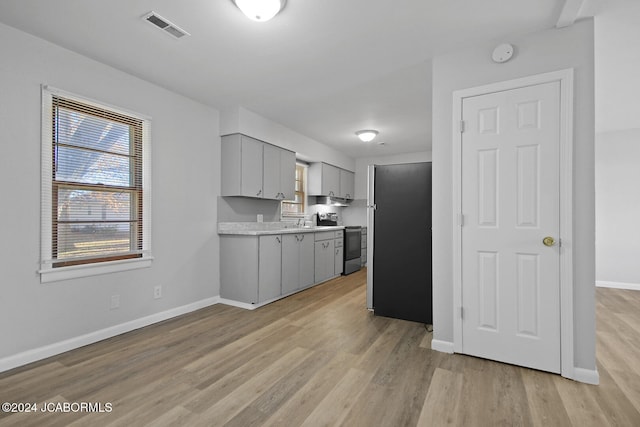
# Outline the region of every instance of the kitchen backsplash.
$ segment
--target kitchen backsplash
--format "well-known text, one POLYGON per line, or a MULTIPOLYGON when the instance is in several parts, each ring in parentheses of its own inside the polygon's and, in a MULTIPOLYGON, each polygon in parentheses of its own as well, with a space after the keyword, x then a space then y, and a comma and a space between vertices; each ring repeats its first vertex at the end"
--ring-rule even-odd
MULTIPOLYGON (((280 213, 280 202, 276 200, 269 200, 240 197, 218 197, 218 222, 257 222, 257 214, 262 214, 264 222, 278 222, 281 220, 280 213)), ((308 206, 307 211, 306 219, 310 220, 314 218, 314 214, 321 213, 334 212, 338 214, 338 225, 357 225, 366 226, 366 200, 353 200, 348 207, 332 206, 328 205, 312 204, 308 206)))
POLYGON ((256 222, 258 213, 263 215, 263 222, 275 222, 280 221, 280 202, 276 200, 257 199, 241 197, 218 197, 218 222, 256 222))

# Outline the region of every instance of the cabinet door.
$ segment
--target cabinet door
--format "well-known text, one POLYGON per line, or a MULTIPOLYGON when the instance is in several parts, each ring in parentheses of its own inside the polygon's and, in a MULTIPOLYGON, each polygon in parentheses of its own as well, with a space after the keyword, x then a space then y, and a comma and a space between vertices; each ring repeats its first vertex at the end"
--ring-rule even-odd
POLYGON ((325 258, 326 256, 326 279, 332 278, 335 274, 335 251, 334 240, 328 240, 327 243, 327 248, 325 258))
POLYGON ((350 200, 354 198, 355 177, 354 173, 346 170, 340 169, 340 197, 350 200))
POLYGON ((287 150, 281 149, 280 152, 280 179, 279 190, 282 194, 281 200, 295 200, 295 182, 296 164, 295 153, 287 150))
POLYGON ((263 176, 263 142, 242 135, 241 154, 241 195, 251 197, 263 198, 263 188, 262 184, 263 176))
POLYGON ((299 249, 299 268, 300 266, 299 275, 299 287, 301 288, 309 286, 314 283, 315 275, 315 254, 314 233, 306 233, 298 235, 300 240, 298 245, 299 249))
POLYGON ((251 236, 223 235, 220 239, 220 296, 223 298, 253 304, 258 303, 258 295, 259 241, 257 237, 251 236))
POLYGON ((335 275, 334 271, 335 265, 334 244, 333 240, 327 240, 315 242, 315 282, 317 283, 322 282, 327 280, 335 275))
POLYGON ((302 259, 302 255, 300 251, 300 235, 294 234, 287 234, 282 236, 282 294, 286 294, 297 290, 300 286, 300 270, 302 259))
POLYGON ((280 199, 281 171, 281 149, 272 145, 264 144, 263 181, 263 197, 267 199, 280 199))
POLYGON ((337 167, 323 163, 322 166, 322 194, 328 196, 333 196, 338 197, 340 190, 340 171, 337 167))
POLYGON ((258 299, 260 303, 277 297, 281 295, 282 255, 282 248, 281 241, 282 237, 278 235, 259 236, 259 260, 258 299))
POLYGON ((343 273, 343 247, 335 247, 334 251, 335 255, 334 260, 335 258, 334 265, 334 275, 339 275, 343 273))
POLYGON ((319 283, 326 280, 326 253, 327 241, 319 241, 315 243, 315 254, 314 277, 315 283, 319 283))

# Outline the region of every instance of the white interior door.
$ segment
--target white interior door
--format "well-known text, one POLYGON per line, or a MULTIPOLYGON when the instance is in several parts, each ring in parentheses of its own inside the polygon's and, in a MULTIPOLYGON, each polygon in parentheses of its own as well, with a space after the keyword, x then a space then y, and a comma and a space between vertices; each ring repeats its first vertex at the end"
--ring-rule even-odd
POLYGON ((560 256, 559 247, 560 225, 560 82, 550 82, 463 99, 462 170, 461 190, 463 222, 462 232, 462 353, 557 373, 561 371, 560 278, 560 256))

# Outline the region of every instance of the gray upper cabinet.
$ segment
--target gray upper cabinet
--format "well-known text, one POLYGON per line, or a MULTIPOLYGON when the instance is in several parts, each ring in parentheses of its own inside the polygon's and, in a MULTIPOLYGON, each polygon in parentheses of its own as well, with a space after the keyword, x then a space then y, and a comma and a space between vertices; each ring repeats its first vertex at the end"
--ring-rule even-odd
POLYGON ((240 196, 278 200, 293 199, 295 194, 295 153, 241 134, 233 134, 222 137, 221 161, 222 177, 222 196, 240 196))
POLYGON ((309 182, 308 183, 309 194, 317 196, 327 196, 338 197, 340 192, 340 169, 334 166, 324 163, 312 163, 309 168, 308 173, 309 182))
POLYGON ((354 173, 325 163, 312 163, 309 168, 309 194, 317 196, 326 196, 337 197, 352 200, 354 197, 354 173))
POLYGON ((350 200, 354 199, 355 175, 353 172, 342 169, 340 169, 340 193, 339 197, 341 197, 350 200))
POLYGON ((221 165, 222 175, 222 196, 233 196, 262 197, 263 189, 263 143, 255 139, 239 134, 223 136, 221 149, 222 159, 221 165))
POLYGON ((296 162, 295 152, 283 149, 281 149, 280 154, 280 192, 281 190, 283 200, 295 200, 295 184, 296 162))
POLYGON ((264 144, 263 183, 264 198, 283 200, 292 200, 295 195, 295 165, 296 167, 295 153, 269 144, 264 144))

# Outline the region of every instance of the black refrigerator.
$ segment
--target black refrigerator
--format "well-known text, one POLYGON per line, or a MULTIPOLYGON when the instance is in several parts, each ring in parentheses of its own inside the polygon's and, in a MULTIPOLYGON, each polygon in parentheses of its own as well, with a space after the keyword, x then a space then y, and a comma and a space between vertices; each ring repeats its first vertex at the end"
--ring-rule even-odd
POLYGON ((432 208, 432 171, 430 162, 389 165, 376 165, 374 169, 374 194, 375 208, 374 212, 373 293, 373 308, 375 315, 404 319, 432 325, 432 243, 431 230, 432 208))

